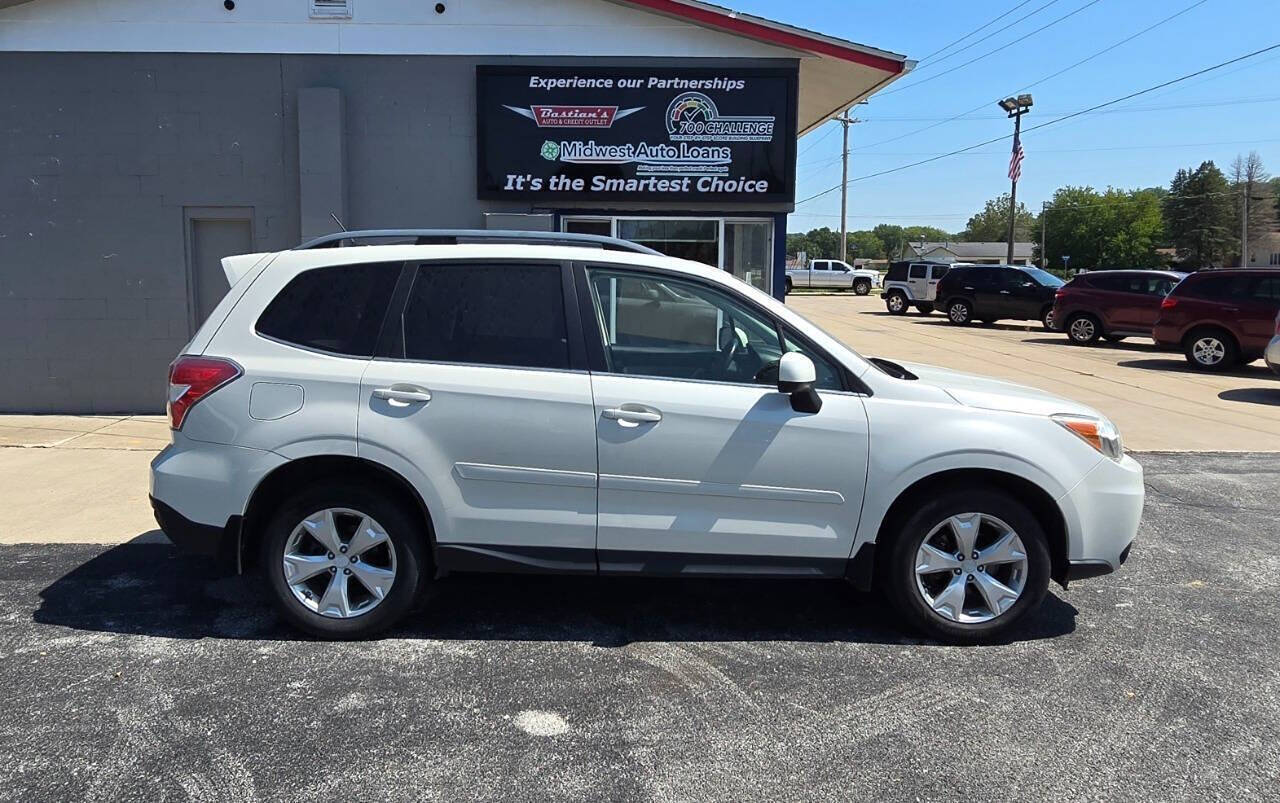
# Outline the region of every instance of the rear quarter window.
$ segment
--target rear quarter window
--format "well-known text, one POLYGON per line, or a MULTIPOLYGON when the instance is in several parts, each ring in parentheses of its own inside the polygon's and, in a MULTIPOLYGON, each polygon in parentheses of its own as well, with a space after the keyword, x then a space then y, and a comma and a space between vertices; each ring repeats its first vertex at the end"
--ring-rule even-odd
POLYGON ((893 281, 904 281, 907 277, 907 267, 906 263, 893 263, 889 268, 886 274, 886 280, 893 281))
POLYGON ((369 357, 373 355, 390 298, 400 273, 401 263, 374 263, 324 267, 304 271, 293 278, 268 305, 257 321, 256 330, 261 335, 293 345, 350 356, 369 357))

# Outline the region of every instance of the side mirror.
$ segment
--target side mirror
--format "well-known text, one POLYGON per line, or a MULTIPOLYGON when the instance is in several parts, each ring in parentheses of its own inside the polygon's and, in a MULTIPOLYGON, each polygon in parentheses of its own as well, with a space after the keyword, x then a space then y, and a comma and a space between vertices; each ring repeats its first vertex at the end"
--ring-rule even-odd
POLYGON ((780 358, 778 372, 778 389, 780 393, 789 394, 793 411, 807 413, 816 413, 821 409, 822 403, 821 398, 813 387, 816 381, 816 369, 811 359, 798 352, 787 352, 780 358))

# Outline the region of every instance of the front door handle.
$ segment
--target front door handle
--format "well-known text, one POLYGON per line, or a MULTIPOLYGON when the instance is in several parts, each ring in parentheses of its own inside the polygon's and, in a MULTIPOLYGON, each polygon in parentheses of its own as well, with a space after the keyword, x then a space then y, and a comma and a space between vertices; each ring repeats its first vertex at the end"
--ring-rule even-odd
POLYGON ((414 385, 396 384, 389 387, 377 388, 372 391, 373 397, 386 400, 400 405, 417 404, 424 404, 430 401, 432 397, 428 390, 414 385))
POLYGON ((615 408, 604 409, 601 414, 605 418, 631 424, 654 423, 662 420, 661 412, 653 408, 638 404, 628 403, 615 408))
POLYGON ((1002 290, 998 292, 1003 295, 1009 295, 1011 294, 1009 290, 1002 290))

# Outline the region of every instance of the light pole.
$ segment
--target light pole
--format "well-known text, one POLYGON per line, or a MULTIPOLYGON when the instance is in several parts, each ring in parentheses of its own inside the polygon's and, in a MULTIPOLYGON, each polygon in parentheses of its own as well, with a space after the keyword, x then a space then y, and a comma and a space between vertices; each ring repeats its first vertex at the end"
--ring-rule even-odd
POLYGON ((848 145, 849 127, 861 121, 857 118, 852 118, 846 110, 846 113, 836 118, 842 124, 843 132, 841 203, 841 224, 840 257, 841 262, 847 262, 847 205, 848 183, 848 165, 849 149, 848 145))
POLYGON ((1024 93, 1016 97, 1010 97, 998 102, 999 107, 1015 120, 1015 130, 1008 174, 1011 181, 1011 191, 1007 251, 1007 264, 1013 264, 1014 256, 1017 181, 1020 176, 1023 151, 1020 141, 1020 120, 1022 115, 1028 112, 1033 103, 1032 95, 1024 93))

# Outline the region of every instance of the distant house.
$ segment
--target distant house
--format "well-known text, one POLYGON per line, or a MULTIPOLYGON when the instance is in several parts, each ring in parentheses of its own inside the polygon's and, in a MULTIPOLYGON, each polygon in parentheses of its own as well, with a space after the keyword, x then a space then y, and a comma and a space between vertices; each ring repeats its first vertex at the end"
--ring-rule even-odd
POLYGON ((1280 232, 1269 232, 1256 238, 1250 236, 1248 260, 1246 264, 1249 267, 1280 267, 1280 232))
MULTIPOLYGON (((944 241, 942 242, 931 242, 909 243, 908 258, 945 262, 963 262, 981 264, 1007 264, 1007 242, 956 242, 944 241)), ((1034 242, 1014 242, 1014 265, 1032 265, 1034 242)))

